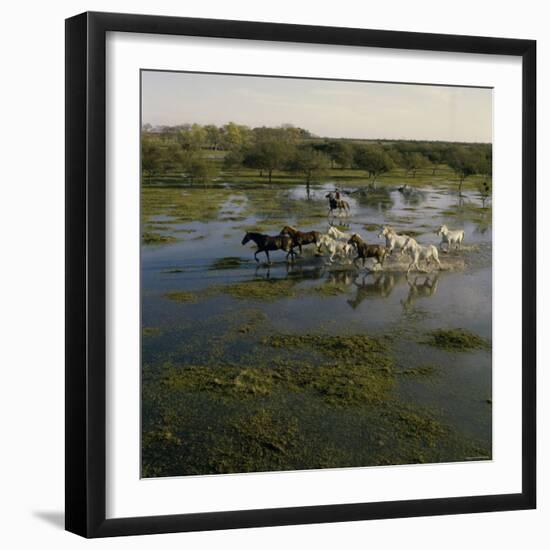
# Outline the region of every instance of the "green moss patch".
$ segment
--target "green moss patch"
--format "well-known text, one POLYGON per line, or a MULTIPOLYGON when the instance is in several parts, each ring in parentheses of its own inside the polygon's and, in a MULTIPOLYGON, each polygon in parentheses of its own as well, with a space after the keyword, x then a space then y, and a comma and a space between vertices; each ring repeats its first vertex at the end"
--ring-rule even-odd
POLYGON ((298 347, 307 347, 333 359, 353 361, 374 361, 381 360, 388 352, 388 347, 386 342, 381 338, 377 338, 364 335, 348 335, 344 336, 322 335, 304 334, 306 335, 275 335, 264 339, 264 343, 275 348, 281 348, 292 349, 298 347))
POLYGON ((400 375, 410 377, 429 377, 433 375, 437 372, 437 368, 435 365, 428 364, 424 365, 420 365, 416 367, 405 369, 399 372, 400 375))
POLYGON ((296 281, 288 279, 257 279, 218 287, 219 292, 229 295, 234 298, 243 299, 264 300, 268 301, 292 297, 296 297, 296 288, 295 290, 296 281))
POLYGON ((142 332, 143 337, 151 337, 158 336, 162 334, 162 330, 158 327, 143 327, 142 332))
POLYGON ((176 237, 163 235, 159 233, 151 232, 144 232, 142 236, 142 240, 144 244, 151 245, 169 244, 177 241, 176 237))
POLYGON ((363 227, 368 231, 372 232, 379 231, 380 229, 380 225, 376 224, 368 223, 369 224, 364 224, 363 227))
POLYGON ((165 370, 164 384, 170 390, 180 390, 205 392, 226 397, 265 395, 272 391, 273 383, 273 376, 269 370, 250 367, 242 368, 234 366, 221 365, 216 367, 206 366, 188 366, 180 368, 167 364, 165 370))
POLYGON ((209 270, 216 270, 233 269, 241 266, 244 262, 238 257, 224 257, 216 260, 210 265, 209 270))
POLYGON ((460 329, 437 329, 428 333, 427 338, 423 343, 431 345, 435 347, 449 351, 468 351, 482 349, 490 349, 490 345, 489 341, 469 331, 460 329))
POLYGON ((310 290, 311 293, 317 296, 326 297, 331 297, 338 296, 345 293, 349 292, 349 286, 344 284, 338 283, 326 283, 315 287, 310 290))
POLYGON ((194 303, 199 300, 199 296, 196 292, 184 291, 173 291, 165 294, 167 298, 173 301, 181 303, 194 303))

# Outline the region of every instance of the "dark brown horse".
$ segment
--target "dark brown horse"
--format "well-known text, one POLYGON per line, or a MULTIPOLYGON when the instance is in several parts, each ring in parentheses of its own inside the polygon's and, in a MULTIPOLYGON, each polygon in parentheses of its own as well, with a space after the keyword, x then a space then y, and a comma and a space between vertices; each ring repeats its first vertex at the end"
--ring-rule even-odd
POLYGON ((370 245, 364 242, 359 235, 355 234, 349 239, 348 244, 354 245, 357 251, 358 255, 354 260, 355 265, 357 265, 357 260, 362 259, 364 267, 367 258, 375 258, 382 267, 388 250, 383 246, 379 245, 370 245))
POLYGON ((302 232, 291 226, 286 226, 281 230, 280 235, 287 235, 292 239, 293 245, 299 247, 300 254, 302 254, 302 245, 314 244, 318 244, 321 234, 320 232, 316 231, 302 232))
POLYGON ((257 245, 257 249, 254 254, 254 259, 258 262, 257 254, 261 252, 265 252, 269 264, 270 262, 269 251, 283 250, 283 251, 287 252, 286 259, 288 260, 289 254, 293 262, 295 254, 294 249, 293 251, 294 246, 292 238, 286 235, 271 236, 254 232, 247 232, 242 241, 242 245, 244 245, 250 241, 252 241, 257 245))

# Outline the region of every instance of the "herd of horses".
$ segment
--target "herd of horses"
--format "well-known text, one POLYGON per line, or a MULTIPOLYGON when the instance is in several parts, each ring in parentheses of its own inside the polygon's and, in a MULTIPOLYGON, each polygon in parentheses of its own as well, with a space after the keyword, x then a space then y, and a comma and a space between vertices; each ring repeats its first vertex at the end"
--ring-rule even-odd
MULTIPOLYGON (((345 233, 331 225, 326 233, 318 231, 301 231, 287 224, 278 235, 273 236, 256 232, 247 232, 242 241, 243 245, 251 241, 258 247, 254 253, 254 259, 259 263, 258 254, 264 252, 268 263, 271 263, 269 252, 281 250, 286 252, 286 260, 294 262, 296 254, 295 247, 302 254, 304 245, 315 245, 317 254, 329 253, 329 264, 338 258, 342 262, 352 263, 357 267, 361 261, 364 268, 367 260, 372 257, 379 268, 383 268, 385 259, 397 249, 410 258, 407 273, 414 269, 421 271, 420 262, 424 261, 427 267, 433 262, 440 270, 439 250, 449 252, 452 248, 459 249, 464 241, 464 230, 451 230, 444 224, 435 232, 441 239, 439 249, 433 245, 422 246, 411 235, 399 234, 390 226, 383 226, 377 237, 385 239, 385 245, 369 244, 357 233, 345 233)), ((349 204, 330 193, 325 197, 329 199, 329 212, 340 209, 345 211, 349 209, 349 204)))

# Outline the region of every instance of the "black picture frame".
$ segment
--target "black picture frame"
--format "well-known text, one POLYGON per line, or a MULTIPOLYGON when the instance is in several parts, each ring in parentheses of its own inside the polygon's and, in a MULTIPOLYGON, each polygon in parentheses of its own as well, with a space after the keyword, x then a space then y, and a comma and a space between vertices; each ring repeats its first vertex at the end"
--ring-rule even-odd
POLYGON ((536 165, 536 41, 527 40, 265 23, 104 13, 84 13, 66 20, 66 530, 85 537, 99 537, 345 521, 529 509, 536 507, 536 165), (522 126, 523 280, 522 297, 522 492, 507 494, 385 502, 301 507, 106 519, 106 411, 106 158, 105 145, 106 35, 107 31, 276 41, 502 55, 521 57, 522 63, 523 117, 522 126))

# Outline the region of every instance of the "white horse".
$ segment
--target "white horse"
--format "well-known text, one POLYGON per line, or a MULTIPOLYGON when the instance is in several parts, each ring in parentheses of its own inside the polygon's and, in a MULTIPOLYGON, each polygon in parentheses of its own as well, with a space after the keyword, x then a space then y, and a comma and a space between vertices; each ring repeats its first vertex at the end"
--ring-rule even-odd
POLYGON ((439 269, 441 269, 441 264, 439 260, 438 251, 434 245, 429 245, 425 247, 421 246, 413 238, 408 238, 402 250, 402 252, 406 253, 412 260, 407 270, 407 275, 414 266, 419 271, 421 271, 419 264, 419 260, 425 260, 428 266, 433 259, 437 264, 439 269))
POLYGON ((443 250, 443 245, 446 243, 447 247, 446 251, 449 252, 452 246, 455 245, 457 249, 459 249, 464 239, 464 230, 456 230, 452 231, 448 229, 447 225, 443 225, 437 230, 436 234, 441 237, 440 249, 443 250))
POLYGON ((318 245, 318 250, 325 249, 330 253, 329 261, 331 264, 336 256, 337 256, 343 260, 351 261, 351 257, 354 251, 354 247, 346 242, 340 241, 333 238, 326 233, 319 238, 317 245, 318 245))
POLYGON ((379 234, 378 233, 378 238, 385 238, 386 242, 386 247, 390 256, 392 253, 394 248, 398 247, 397 248, 401 249, 401 254, 403 254, 403 248, 410 237, 406 235, 398 235, 392 227, 388 226, 383 226, 383 227, 379 234))
POLYGON ((348 241, 352 236, 352 234, 344 232, 341 231, 334 226, 330 226, 330 227, 327 232, 327 235, 336 240, 343 240, 348 241))

